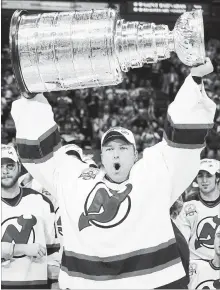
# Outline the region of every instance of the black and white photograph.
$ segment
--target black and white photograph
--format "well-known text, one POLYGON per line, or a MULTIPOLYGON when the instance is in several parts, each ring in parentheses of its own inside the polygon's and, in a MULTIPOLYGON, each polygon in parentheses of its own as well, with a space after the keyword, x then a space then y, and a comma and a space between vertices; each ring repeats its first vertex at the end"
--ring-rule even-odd
POLYGON ((1 289, 220 289, 220 0, 147 0, 143 1, 65 0, 2 0, 1 5, 1 289))

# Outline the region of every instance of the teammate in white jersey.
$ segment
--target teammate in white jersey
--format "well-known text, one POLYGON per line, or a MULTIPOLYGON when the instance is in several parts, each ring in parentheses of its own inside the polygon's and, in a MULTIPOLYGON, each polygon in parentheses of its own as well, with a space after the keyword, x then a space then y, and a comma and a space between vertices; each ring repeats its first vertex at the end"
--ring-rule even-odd
POLYGON ((216 231, 214 241, 214 255, 212 259, 208 261, 204 260, 193 260, 190 266, 190 283, 188 288, 191 289, 220 289, 220 225, 216 231))
POLYGON ((20 157, 25 167, 50 193, 58 196, 62 220, 64 249, 59 280, 61 289, 80 289, 125 289, 132 288, 145 289, 161 287, 180 279, 186 275, 182 264, 170 219, 169 211, 170 207, 182 192, 189 186, 199 169, 200 152, 205 147, 205 138, 208 129, 212 127, 216 106, 213 101, 207 97, 202 84, 197 85, 199 79, 213 70, 211 62, 208 58, 205 64, 191 69, 191 73, 179 91, 174 102, 169 106, 163 141, 152 147, 145 150, 142 159, 137 162, 137 153, 134 137, 131 131, 120 127, 110 129, 102 136, 102 162, 103 168, 97 175, 92 168, 89 174, 84 174, 83 169, 88 168, 88 164, 79 159, 64 154, 59 150, 61 143, 57 125, 54 121, 52 109, 42 94, 38 94, 31 99, 22 98, 14 102, 12 108, 12 115, 15 121, 17 134, 16 139, 20 157))
POLYGON ((200 169, 197 178, 199 189, 199 200, 192 200, 185 203, 179 215, 175 221, 180 230, 189 244, 190 252, 190 259, 206 259, 208 260, 212 258, 214 253, 214 239, 216 230, 220 223, 220 201, 219 178, 220 162, 213 159, 201 159, 200 169))
POLYGON ((49 289, 50 285, 58 280, 60 264, 60 259, 58 252, 60 248, 58 234, 56 237, 55 224, 55 210, 51 201, 40 193, 29 188, 20 188, 18 178, 20 173, 21 165, 15 150, 12 146, 3 145, 1 151, 1 174, 2 196, 1 209, 2 207, 2 222, 1 229, 2 235, 1 240, 2 252, 1 283, 2 289, 24 289, 34 288, 49 289))

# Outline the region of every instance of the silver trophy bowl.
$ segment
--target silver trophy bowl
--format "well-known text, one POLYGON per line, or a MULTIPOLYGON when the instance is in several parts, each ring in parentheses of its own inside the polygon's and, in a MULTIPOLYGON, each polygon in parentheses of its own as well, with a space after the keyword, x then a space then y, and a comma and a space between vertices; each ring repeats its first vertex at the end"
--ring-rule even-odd
POLYGON ((186 12, 179 17, 175 25, 173 32, 174 46, 174 50, 177 54, 180 60, 185 64, 189 66, 193 66, 201 64, 205 62, 205 56, 204 33, 204 27, 203 23, 202 10, 198 9, 191 12, 186 12))
POLYGON ((154 23, 128 22, 120 18, 118 13, 113 9, 100 10, 80 11, 45 13, 32 15, 24 11, 15 11, 11 19, 10 32, 10 45, 14 74, 22 93, 28 98, 39 92, 45 92, 67 90, 112 85, 116 85, 123 81, 123 73, 132 68, 142 67, 144 63, 154 63, 169 58, 172 51, 176 52, 181 61, 188 66, 194 66, 205 62, 204 36, 202 10, 196 10, 182 14, 177 21, 174 30, 170 31, 167 25, 155 25, 154 23))

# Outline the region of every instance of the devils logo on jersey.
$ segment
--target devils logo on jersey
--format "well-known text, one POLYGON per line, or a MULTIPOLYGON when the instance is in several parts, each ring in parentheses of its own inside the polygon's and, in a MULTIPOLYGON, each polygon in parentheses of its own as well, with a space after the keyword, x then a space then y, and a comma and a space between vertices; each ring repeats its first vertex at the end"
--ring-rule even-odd
POLYGON ((203 219, 198 223, 196 233, 197 238, 195 240, 195 248, 196 250, 201 247, 205 247, 209 249, 214 249, 214 240, 215 234, 217 229, 220 224, 220 218, 217 216, 211 217, 213 216, 210 216, 203 219))
MULTIPOLYGON (((34 243, 35 241, 35 237, 34 226, 36 225, 37 221, 36 217, 32 215, 28 216, 24 216, 22 215, 18 217, 12 217, 8 219, 7 219, 1 224, 2 228, 2 237, 1 241, 3 242, 7 242, 11 243, 13 242, 16 244, 25 244, 34 243)), ((16 258, 22 257, 24 256, 16 256, 16 258)))
POLYGON ((211 279, 210 280, 206 280, 202 282, 198 285, 197 285, 196 289, 220 289, 220 279, 215 280, 211 279))
POLYGON ((109 228, 114 227, 118 225, 124 221, 128 215, 131 207, 131 201, 129 195, 132 189, 132 184, 127 184, 124 191, 116 191, 109 189, 102 183, 98 183, 95 188, 88 196, 85 203, 84 208, 84 213, 82 213, 79 219, 78 226, 80 231, 87 227, 92 225, 103 228, 109 228))

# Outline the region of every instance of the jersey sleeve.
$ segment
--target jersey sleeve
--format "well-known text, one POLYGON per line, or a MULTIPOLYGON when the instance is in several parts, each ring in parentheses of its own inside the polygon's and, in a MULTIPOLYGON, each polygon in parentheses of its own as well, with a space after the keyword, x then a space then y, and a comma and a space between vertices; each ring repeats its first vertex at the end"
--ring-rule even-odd
POLYGON ((191 224, 189 220, 187 219, 183 208, 182 210, 174 221, 177 226, 185 238, 187 242, 188 243, 190 239, 191 235, 191 224))
POLYGON ((46 244, 47 254, 47 259, 48 279, 54 280, 52 279, 58 279, 59 270, 61 262, 60 247, 60 239, 58 234, 57 236, 56 215, 56 210, 53 203, 52 202, 48 197, 43 197, 49 201, 50 206, 46 205, 45 207, 44 223, 45 227, 44 228, 46 244))
POLYGON ((189 202, 188 202, 186 203, 185 203, 181 211, 175 220, 175 223, 181 232, 184 236, 188 244, 193 234, 196 229, 197 221, 197 212, 196 207, 193 203, 189 202))
POLYGON ((209 129, 213 127, 213 124, 216 107, 215 103, 206 95, 203 85, 201 91, 198 86, 194 81, 191 75, 189 75, 180 89, 174 101, 170 105, 168 109, 166 123, 165 123, 163 140, 155 147, 162 155, 162 159, 165 164, 169 174, 171 186, 170 199, 170 204, 171 206, 191 183, 198 173, 200 162, 200 154, 205 145, 205 138, 209 129))
POLYGON ((57 124, 55 123, 52 108, 46 99, 42 94, 38 94, 32 99, 21 98, 13 102, 11 113, 15 123, 16 129, 16 141, 19 155, 21 161, 29 173, 47 190, 52 194, 57 195, 57 189, 56 185, 59 181, 59 170, 65 162, 65 168, 71 168, 71 179, 78 175, 81 169, 82 162, 76 158, 72 158, 60 150, 61 146, 61 140, 57 124))

